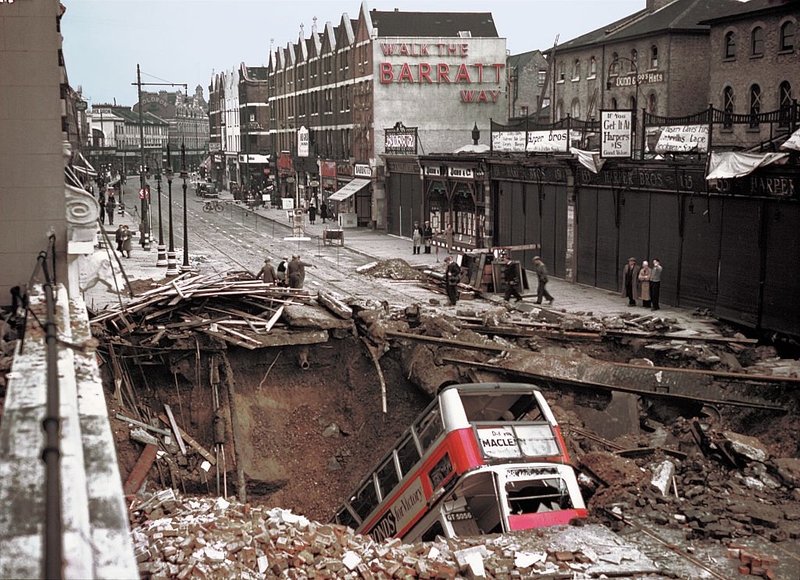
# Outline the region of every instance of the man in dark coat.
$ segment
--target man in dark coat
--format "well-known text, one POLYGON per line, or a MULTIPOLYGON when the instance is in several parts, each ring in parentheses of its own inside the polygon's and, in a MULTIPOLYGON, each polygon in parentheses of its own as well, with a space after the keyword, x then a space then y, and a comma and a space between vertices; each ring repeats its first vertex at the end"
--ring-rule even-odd
POLYGON ((628 306, 636 306, 636 301, 638 297, 638 276, 640 268, 637 264, 635 257, 630 257, 627 262, 622 271, 622 284, 621 295, 628 298, 628 306))
POLYGON ((108 196, 106 204, 106 214, 110 225, 114 225, 114 213, 116 205, 116 200, 113 191, 109 190, 108 196))
POLYGON ((294 255, 292 259, 287 266, 287 275, 289 283, 289 287, 298 289, 302 289, 303 287, 305 275, 305 268, 312 265, 301 261, 299 255, 294 255))
POLYGON ((263 267, 259 271, 256 275, 256 277, 261 279, 264 283, 271 284, 276 284, 277 280, 276 272, 274 268, 271 263, 271 258, 265 258, 263 267))
POLYGON ((451 306, 457 304, 458 294, 458 290, 457 286, 460 281, 461 273, 461 267, 454 261, 452 257, 448 256, 445 260, 446 265, 445 276, 446 289, 451 306))
POLYGON ((425 248, 424 252, 427 254, 431 254, 431 247, 433 235, 433 231, 431 226, 430 221, 425 221, 423 229, 423 241, 425 248))
POLYGON ((518 290, 519 284, 519 271, 520 267, 519 262, 511 260, 509 255, 507 253, 504 257, 505 268, 504 269, 504 278, 507 286, 504 298, 508 302, 512 296, 516 298, 517 301, 521 301, 522 298, 518 290))

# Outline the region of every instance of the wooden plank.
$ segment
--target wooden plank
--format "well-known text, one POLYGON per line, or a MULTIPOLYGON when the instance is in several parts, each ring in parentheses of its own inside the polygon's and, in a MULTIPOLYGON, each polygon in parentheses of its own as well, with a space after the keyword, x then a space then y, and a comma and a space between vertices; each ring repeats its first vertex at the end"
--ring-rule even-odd
POLYGON ((225 332, 229 333, 243 340, 249 341, 259 345, 263 344, 259 341, 242 333, 236 331, 232 329, 227 327, 222 322, 218 323, 217 327, 225 332))
POLYGON ((186 450, 180 431, 181 431, 176 422, 172 413, 171 408, 166 403, 164 406, 168 416, 169 423, 172 428, 178 443, 181 451, 183 455, 186 455, 186 450))
POLYGON ((158 449, 157 445, 147 444, 130 473, 123 486, 123 491, 125 495, 134 495, 140 488, 156 458, 158 449))
MULTIPOLYGON (((214 456, 210 453, 192 437, 180 428, 176 426, 183 439, 202 456, 213 465, 217 464, 214 456)), ((166 423, 170 419, 163 414, 159 414, 159 418, 166 423)))
POLYGON ((121 414, 117 413, 116 418, 152 431, 168 436, 171 435, 169 431, 156 427, 129 417, 125 416, 121 414))
POLYGON ((229 342, 238 346, 241 346, 250 350, 254 350, 265 345, 259 343, 259 346, 257 347, 248 342, 243 341, 235 338, 222 332, 213 331, 209 329, 200 329, 200 331, 204 333, 224 341, 229 342))
POLYGON ((284 310, 284 305, 281 305, 273 315, 267 323, 265 330, 267 332, 269 332, 275 324, 280 318, 284 310))

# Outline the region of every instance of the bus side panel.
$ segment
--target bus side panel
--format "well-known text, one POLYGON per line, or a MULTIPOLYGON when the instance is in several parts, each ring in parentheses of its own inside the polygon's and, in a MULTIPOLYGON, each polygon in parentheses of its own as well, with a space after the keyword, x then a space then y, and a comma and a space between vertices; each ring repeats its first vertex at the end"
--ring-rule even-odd
POLYGON ((461 474, 475 467, 485 463, 482 456, 475 434, 471 427, 466 429, 460 429, 449 433, 446 437, 447 440, 446 445, 450 450, 451 458, 455 472, 461 474))

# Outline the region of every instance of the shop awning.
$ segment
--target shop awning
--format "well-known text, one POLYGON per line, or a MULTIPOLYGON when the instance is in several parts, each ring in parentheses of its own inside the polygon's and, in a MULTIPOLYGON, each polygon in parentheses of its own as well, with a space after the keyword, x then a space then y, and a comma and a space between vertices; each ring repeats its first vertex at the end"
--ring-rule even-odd
POLYGON ((90 177, 97 177, 97 172, 89 162, 79 151, 77 157, 73 161, 72 166, 75 171, 82 173, 90 177))
POLYGON ((347 199, 363 188, 370 184, 370 180, 366 179, 353 179, 329 197, 329 201, 335 201, 340 202, 347 199))
POLYGON ((211 164, 211 158, 209 155, 199 166, 207 170, 210 170, 211 164))
POLYGON ((745 176, 759 168, 771 164, 785 164, 789 156, 788 153, 751 154, 738 152, 712 152, 709 158, 707 180, 739 178, 745 176))
POLYGON ((779 149, 783 150, 791 150, 800 151, 800 129, 796 130, 779 149))

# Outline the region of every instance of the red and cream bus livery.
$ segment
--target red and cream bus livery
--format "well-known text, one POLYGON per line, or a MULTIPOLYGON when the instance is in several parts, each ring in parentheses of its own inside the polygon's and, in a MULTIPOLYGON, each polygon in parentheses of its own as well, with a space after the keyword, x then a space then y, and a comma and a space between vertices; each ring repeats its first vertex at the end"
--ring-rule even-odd
POLYGON ((396 536, 408 542, 433 540, 438 535, 449 537, 508 532, 569 523, 572 519, 586 517, 586 508, 556 420, 539 389, 533 385, 512 383, 477 383, 446 386, 383 458, 336 513, 334 521, 380 540, 396 536))

